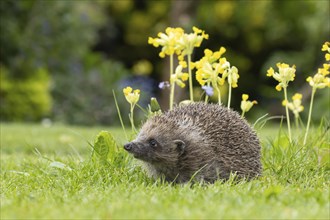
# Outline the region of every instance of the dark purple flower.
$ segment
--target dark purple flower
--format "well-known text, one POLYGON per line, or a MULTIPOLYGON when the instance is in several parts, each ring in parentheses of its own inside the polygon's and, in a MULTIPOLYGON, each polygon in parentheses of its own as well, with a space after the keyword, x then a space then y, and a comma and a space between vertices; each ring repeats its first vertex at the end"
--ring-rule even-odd
POLYGON ((165 82, 160 82, 159 84, 159 88, 162 89, 164 89, 170 87, 170 83, 167 81, 163 81, 165 82))
POLYGON ((209 86, 202 86, 202 88, 206 93, 208 96, 212 96, 214 93, 213 87, 209 86))

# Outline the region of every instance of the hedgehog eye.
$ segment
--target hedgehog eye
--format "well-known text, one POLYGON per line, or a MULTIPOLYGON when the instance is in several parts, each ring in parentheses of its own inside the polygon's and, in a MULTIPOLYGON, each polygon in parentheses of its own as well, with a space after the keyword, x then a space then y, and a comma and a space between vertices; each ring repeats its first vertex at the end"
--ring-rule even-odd
POLYGON ((156 146, 157 148, 157 141, 154 139, 150 139, 149 142, 150 146, 155 148, 156 146))

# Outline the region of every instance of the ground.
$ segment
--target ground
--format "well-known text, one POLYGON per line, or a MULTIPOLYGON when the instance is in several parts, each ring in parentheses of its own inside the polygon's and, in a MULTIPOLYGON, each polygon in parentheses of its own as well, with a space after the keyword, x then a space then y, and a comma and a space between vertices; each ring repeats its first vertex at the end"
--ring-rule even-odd
POLYGON ((136 161, 120 148, 125 141, 125 136, 120 128, 95 127, 82 127, 59 125, 47 126, 36 124, 1 123, 1 219, 143 219, 289 219, 330 219, 329 185, 330 181, 329 162, 329 131, 323 127, 312 130, 312 137, 306 147, 300 144, 302 134, 298 130, 293 132, 295 142, 289 145, 284 129, 280 129, 278 124, 257 129, 262 145, 263 177, 249 182, 244 181, 237 183, 231 180, 224 183, 219 181, 214 184, 198 184, 172 185, 161 180, 151 180, 143 172, 136 161), (108 130, 114 136, 119 147, 107 164, 103 163, 91 154, 95 136, 102 130, 108 130))

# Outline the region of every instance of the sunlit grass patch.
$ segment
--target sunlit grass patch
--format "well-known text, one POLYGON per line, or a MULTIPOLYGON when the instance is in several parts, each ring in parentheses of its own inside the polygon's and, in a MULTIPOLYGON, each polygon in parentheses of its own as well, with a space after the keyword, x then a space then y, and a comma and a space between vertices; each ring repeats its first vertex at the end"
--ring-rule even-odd
MULTIPOLYGON (((8 124, 1 124, 1 218, 48 219, 72 219, 111 218, 134 219, 159 218, 163 219, 176 218, 212 219, 227 218, 254 219, 259 218, 268 219, 272 218, 293 219, 325 219, 329 217, 329 185, 330 181, 329 166, 329 160, 325 159, 329 152, 329 140, 319 142, 320 138, 329 134, 325 126, 311 130, 310 144, 303 147, 294 141, 290 144, 285 132, 279 132, 278 127, 265 127, 258 131, 262 144, 262 160, 264 167, 263 177, 249 182, 243 181, 238 183, 232 180, 225 182, 218 181, 214 184, 197 183, 193 184, 173 185, 163 181, 149 179, 138 165, 119 145, 118 150, 110 163, 103 163, 98 159, 92 156, 92 150, 87 142, 94 143, 94 139, 100 130, 109 130, 124 140, 124 135, 120 129, 93 128, 53 126, 50 130, 38 125, 8 124), (60 140, 63 130, 66 135, 74 133, 70 143, 75 148, 71 148, 60 140), (11 137, 14 130, 19 138, 11 137)), ((303 133, 296 137, 297 132, 292 130, 293 140, 300 140, 303 133)))

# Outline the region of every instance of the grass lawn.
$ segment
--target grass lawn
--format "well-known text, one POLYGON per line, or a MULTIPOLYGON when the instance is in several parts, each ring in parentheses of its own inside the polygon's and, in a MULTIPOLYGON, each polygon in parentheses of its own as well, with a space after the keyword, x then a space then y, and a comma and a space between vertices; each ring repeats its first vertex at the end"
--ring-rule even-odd
POLYGON ((295 143, 289 144, 284 132, 280 133, 278 127, 263 128, 258 131, 262 144, 264 172, 261 178, 248 182, 234 183, 230 181, 223 183, 219 181, 214 184, 198 184, 172 185, 161 180, 155 181, 147 178, 140 168, 135 160, 120 148, 108 165, 91 158, 92 149, 87 142, 93 143, 95 136, 102 130, 110 130, 120 146, 125 140, 121 129, 96 127, 80 127, 57 125, 49 127, 33 124, 13 124, 1 123, 1 219, 180 219, 184 218, 189 219, 330 219, 330 200, 329 195, 330 177, 329 152, 330 148, 329 131, 324 128, 311 130, 311 137, 306 147, 300 145, 303 134, 298 130, 293 132, 295 143))

